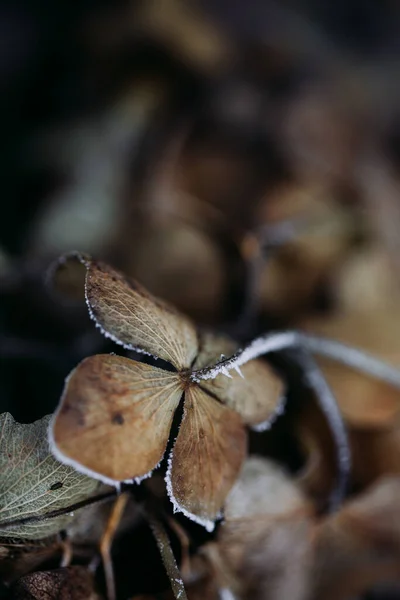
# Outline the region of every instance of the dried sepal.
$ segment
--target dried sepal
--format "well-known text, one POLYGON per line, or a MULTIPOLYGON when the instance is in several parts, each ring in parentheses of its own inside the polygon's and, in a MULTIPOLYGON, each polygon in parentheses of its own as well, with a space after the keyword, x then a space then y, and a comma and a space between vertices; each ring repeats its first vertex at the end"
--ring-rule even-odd
POLYGON ((91 317, 94 319, 104 334, 125 347, 138 350, 163 359, 169 362, 179 370, 189 368, 197 353, 197 332, 191 321, 165 303, 152 296, 141 286, 105 264, 85 258, 85 263, 87 267, 86 284, 86 297, 91 317))
MULTIPOLYGON (((282 380, 265 361, 255 359, 242 366, 217 375, 214 379, 203 380, 198 384, 204 389, 210 392, 219 400, 240 414, 245 424, 255 428, 268 424, 281 409, 284 392, 284 385, 282 380)), ((226 337, 214 335, 210 333, 203 333, 200 337, 200 349, 199 354, 194 365, 194 369, 200 369, 214 364, 220 360, 222 356, 228 357, 234 354, 237 349, 237 344, 232 340, 226 337)))
POLYGON ((53 452, 58 459, 67 464, 71 464, 78 470, 109 483, 142 478, 151 472, 161 460, 165 451, 174 414, 182 394, 181 382, 177 374, 115 355, 96 355, 83 360, 67 379, 59 408, 54 416, 49 432, 53 452))
POLYGON ((301 600, 308 598, 312 563, 311 532, 311 508, 300 490, 285 472, 271 461, 257 457, 250 457, 245 462, 239 477, 228 496, 225 507, 225 519, 218 532, 216 543, 208 545, 206 552, 215 568, 217 579, 220 585, 229 589, 238 600, 280 600, 286 598, 301 600))
POLYGON ((168 491, 175 508, 212 531, 214 522, 219 516, 227 495, 239 473, 246 454, 247 438, 243 423, 239 415, 227 407, 217 402, 194 384, 186 392, 183 418, 179 433, 169 459, 169 466, 166 478, 168 491))
POLYGON ((239 519, 254 519, 258 516, 264 520, 270 517, 275 518, 276 516, 299 512, 306 514, 310 512, 310 508, 299 486, 282 468, 270 460, 255 456, 250 456, 245 462, 238 478, 227 498, 224 511, 226 523, 239 519))
POLYGON ((314 562, 315 582, 314 599, 338 600, 359 597, 376 585, 390 581, 399 581, 400 549, 400 506, 398 501, 400 493, 400 481, 398 477, 385 477, 375 482, 375 484, 353 500, 344 505, 340 511, 319 523, 314 534, 314 562))

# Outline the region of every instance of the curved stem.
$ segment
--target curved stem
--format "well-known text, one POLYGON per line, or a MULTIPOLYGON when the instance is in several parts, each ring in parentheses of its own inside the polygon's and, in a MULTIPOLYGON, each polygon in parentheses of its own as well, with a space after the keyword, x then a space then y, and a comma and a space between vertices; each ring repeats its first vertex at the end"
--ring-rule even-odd
POLYGON ((330 499, 330 506, 332 510, 338 507, 345 495, 351 467, 351 456, 347 432, 339 409, 334 396, 321 371, 312 356, 314 354, 329 358, 400 389, 400 370, 373 356, 363 351, 333 340, 305 333, 294 331, 283 331, 270 333, 255 339, 246 347, 227 359, 220 361, 214 365, 192 372, 191 379, 198 382, 204 379, 212 379, 221 374, 231 377, 228 371, 235 369, 240 373, 240 367, 250 361, 268 353, 291 349, 296 351, 295 358, 303 369, 308 385, 313 389, 330 426, 336 447, 338 466, 338 481, 330 499))
POLYGON ((128 493, 123 493, 118 496, 113 506, 104 531, 103 531, 100 543, 100 554, 102 558, 104 572, 107 592, 107 600, 116 600, 116 589, 113 564, 111 553, 111 549, 116 533, 121 521, 125 508, 129 499, 128 493))
POLYGON ((314 392, 319 405, 325 415, 330 427, 331 433, 335 444, 337 463, 337 481, 335 486, 331 493, 329 500, 329 507, 330 511, 336 511, 342 503, 346 495, 351 469, 352 459, 347 430, 345 425, 334 395, 323 374, 312 356, 308 351, 301 350, 293 354, 293 357, 303 370, 306 382, 314 392))
POLYGON ((238 351, 229 358, 225 358, 213 365, 192 372, 191 379, 197 382, 201 380, 213 379, 220 374, 227 375, 231 369, 236 369, 250 361, 263 355, 289 348, 293 348, 298 345, 297 336, 297 332, 289 331, 272 333, 256 339, 243 349, 238 351))
POLYGON ((268 353, 291 349, 296 347, 306 349, 313 354, 326 357, 373 377, 383 381, 400 389, 400 369, 390 365, 384 361, 366 352, 343 343, 326 338, 301 332, 288 330, 270 333, 255 339, 249 345, 235 353, 232 357, 220 361, 214 365, 193 372, 190 378, 194 381, 199 381, 205 379, 212 379, 220 374, 224 374, 268 353))
POLYGON ((397 368, 374 356, 364 351, 334 340, 300 332, 297 335, 299 344, 315 354, 329 358, 361 372, 368 376, 371 376, 400 389, 400 369, 397 368))

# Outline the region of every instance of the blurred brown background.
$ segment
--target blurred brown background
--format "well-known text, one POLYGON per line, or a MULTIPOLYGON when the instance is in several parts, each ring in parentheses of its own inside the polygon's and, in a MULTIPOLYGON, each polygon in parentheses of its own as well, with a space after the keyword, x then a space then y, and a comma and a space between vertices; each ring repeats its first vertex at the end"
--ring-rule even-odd
MULTIPOLYGON (((399 293, 400 261, 400 7, 395 1, 283 1, 173 0, 50 2, 4 1, 0 9, 1 162, 0 271, 0 409, 10 411, 20 422, 29 422, 55 410, 66 374, 84 357, 99 352, 115 351, 115 345, 101 337, 89 320, 83 298, 54 294, 46 284, 46 272, 52 261, 65 251, 81 250, 108 261, 184 311, 200 324, 230 334, 242 343, 271 328, 294 327, 327 335, 371 351, 395 364, 400 362, 399 293)), ((358 492, 381 475, 399 473, 399 395, 389 387, 325 362, 324 367, 348 426, 354 455, 351 491, 358 492)), ((326 498, 334 472, 330 434, 317 408, 301 387, 301 376, 283 361, 275 361, 289 384, 287 413, 270 432, 252 440, 252 449, 279 459, 297 473, 303 489, 314 499, 326 498)), ((367 597, 389 598, 389 591, 367 597)), ((75 281, 68 281, 65 287, 75 292, 75 281)))

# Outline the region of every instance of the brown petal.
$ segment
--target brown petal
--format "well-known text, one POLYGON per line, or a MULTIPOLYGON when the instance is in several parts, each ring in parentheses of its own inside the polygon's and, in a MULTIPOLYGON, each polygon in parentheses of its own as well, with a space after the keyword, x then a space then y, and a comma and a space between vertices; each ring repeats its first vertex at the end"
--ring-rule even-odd
POLYGON ((223 531, 228 528, 230 522, 239 519, 257 522, 257 517, 262 518, 264 523, 270 518, 274 519, 278 517, 297 513, 305 515, 311 513, 311 508, 296 481, 277 464, 268 459, 256 456, 250 456, 244 464, 239 477, 228 496, 225 507, 225 520, 223 531))
POLYGON ((314 534, 315 554, 315 563, 314 567, 316 588, 313 598, 328 600, 344 600, 363 596, 367 591, 380 584, 396 583, 398 587, 400 560, 400 505, 398 500, 400 493, 400 481, 398 477, 387 477, 376 481, 373 486, 345 504, 340 511, 326 518, 319 523, 314 534))
POLYGON ((182 389, 178 375, 122 357, 111 355, 97 355, 84 359, 67 379, 60 406, 55 414, 50 431, 50 440, 53 452, 60 461, 70 464, 80 471, 109 483, 143 477, 156 467, 164 455, 174 414, 182 393, 182 389))
POLYGON ((246 452, 246 433, 240 416, 209 396, 196 385, 192 385, 186 392, 183 418, 179 433, 169 460, 169 469, 166 477, 168 492, 176 508, 197 522, 212 530, 224 502, 240 471, 246 452))
POLYGON ((311 517, 312 513, 311 507, 294 481, 279 466, 268 460, 260 457, 250 457, 246 461, 238 479, 227 498, 225 508, 225 519, 218 531, 216 542, 205 547, 205 551, 211 560, 220 586, 228 587, 238 599, 254 600, 258 599, 279 600, 283 599, 298 600, 305 600, 308 596, 311 571, 311 551, 310 538, 312 523, 311 517))
MULTIPOLYGON (((202 380, 199 385, 214 395, 222 402, 239 413, 246 424, 252 426, 256 429, 262 429, 267 427, 270 420, 282 410, 282 404, 284 393, 284 386, 283 382, 264 360, 253 360, 240 368, 243 377, 234 370, 229 371, 231 378, 221 374, 214 379, 202 380)), ((228 338, 221 336, 215 336, 209 333, 203 333, 200 338, 200 352, 193 369, 199 369, 213 364, 219 360, 222 354, 229 358, 237 349, 237 344, 228 338)))
POLYGON ((118 343, 128 348, 140 350, 170 362, 178 369, 189 368, 197 353, 197 336, 195 328, 191 321, 181 314, 158 299, 152 296, 141 286, 132 280, 128 279, 104 263, 94 261, 85 257, 84 261, 88 269, 86 277, 86 296, 91 316, 101 329, 103 333, 118 343))

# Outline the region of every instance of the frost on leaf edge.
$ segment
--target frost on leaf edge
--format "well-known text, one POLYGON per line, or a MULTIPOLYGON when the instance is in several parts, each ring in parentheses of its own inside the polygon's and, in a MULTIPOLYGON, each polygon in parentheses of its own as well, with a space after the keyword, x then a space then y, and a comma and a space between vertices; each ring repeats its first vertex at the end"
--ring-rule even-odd
POLYGON ((269 418, 264 421, 252 425, 248 425, 249 429, 257 433, 261 433, 270 429, 275 423, 278 419, 280 417, 285 413, 286 405, 287 398, 285 394, 279 398, 277 405, 272 413, 269 418))
POLYGON ((97 472, 92 470, 64 454, 58 448, 54 439, 53 430, 53 426, 56 416, 56 412, 51 418, 48 429, 48 441, 52 455, 60 462, 75 469, 76 471, 93 479, 100 481, 105 484, 115 487, 119 494, 122 483, 131 484, 139 484, 144 480, 152 476, 153 472, 159 467, 164 457, 165 453, 159 462, 148 472, 141 476, 130 478, 132 479, 121 480, 117 480, 104 476, 97 472))
MULTIPOLYGON (((176 498, 173 491, 171 476, 173 456, 173 448, 172 448, 169 455, 168 459, 166 475, 165 476, 165 480, 167 491, 168 496, 173 506, 173 513, 180 512, 192 521, 204 527, 210 533, 214 530, 215 526, 215 521, 204 519, 190 512, 181 505, 176 498)), ((216 517, 216 521, 223 516, 219 513, 216 517)))
POLYGON ((90 265, 93 261, 92 257, 89 255, 80 251, 75 250, 66 253, 61 256, 52 264, 48 270, 46 279, 48 284, 49 283, 59 265, 65 264, 69 259, 74 259, 81 263, 86 268, 84 290, 85 300, 90 318, 103 336, 108 339, 121 346, 126 350, 135 351, 142 354, 150 356, 156 360, 159 360, 158 356, 154 355, 140 347, 125 343, 111 333, 105 330, 96 317, 91 307, 87 292, 87 278, 90 265))
POLYGON ((98 480, 107 485, 115 487, 119 493, 121 485, 121 483, 132 484, 134 483, 139 484, 145 479, 151 477, 153 473, 159 466, 164 458, 166 449, 165 449, 159 462, 148 472, 140 476, 130 478, 126 480, 117 480, 104 476, 97 472, 92 470, 64 454, 57 446, 54 436, 53 430, 55 421, 61 408, 69 381, 76 369, 75 367, 65 379, 64 390, 60 399, 59 405, 51 417, 49 423, 47 431, 47 437, 51 454, 61 463, 74 468, 76 471, 93 479, 98 480))

